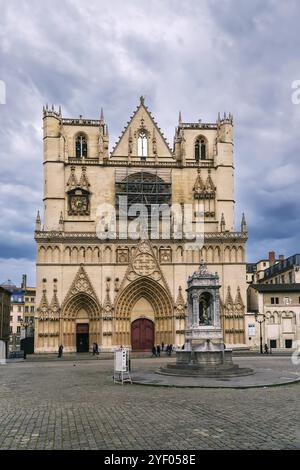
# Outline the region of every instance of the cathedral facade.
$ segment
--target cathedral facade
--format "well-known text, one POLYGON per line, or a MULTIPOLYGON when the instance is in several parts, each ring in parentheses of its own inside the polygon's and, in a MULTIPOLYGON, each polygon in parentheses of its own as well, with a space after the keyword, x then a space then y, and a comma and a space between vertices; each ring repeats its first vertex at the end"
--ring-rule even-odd
POLYGON ((246 271, 245 263, 246 223, 243 216, 238 232, 235 227, 234 206, 233 124, 231 115, 218 116, 215 123, 183 122, 180 114, 174 137, 174 144, 171 148, 142 98, 114 147, 110 153, 108 128, 102 112, 99 120, 63 118, 60 110, 44 108, 43 115, 44 149, 44 216, 37 215, 35 237, 37 248, 37 312, 35 320, 35 353, 56 352, 62 343, 65 352, 88 351, 95 341, 102 350, 111 350, 120 345, 127 346, 134 350, 148 350, 154 345, 163 343, 183 346, 186 323, 186 283, 189 276, 197 270, 201 261, 207 263, 209 270, 219 274, 221 305, 221 322, 227 347, 237 347, 245 344, 246 271))

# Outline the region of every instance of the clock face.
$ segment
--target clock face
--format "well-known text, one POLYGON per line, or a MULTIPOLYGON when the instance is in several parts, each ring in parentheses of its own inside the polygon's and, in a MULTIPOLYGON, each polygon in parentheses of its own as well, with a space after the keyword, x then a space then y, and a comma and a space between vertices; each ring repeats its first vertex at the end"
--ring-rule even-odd
POLYGON ((88 200, 86 196, 82 195, 75 195, 71 197, 71 210, 76 213, 84 213, 87 211, 88 205, 88 200))

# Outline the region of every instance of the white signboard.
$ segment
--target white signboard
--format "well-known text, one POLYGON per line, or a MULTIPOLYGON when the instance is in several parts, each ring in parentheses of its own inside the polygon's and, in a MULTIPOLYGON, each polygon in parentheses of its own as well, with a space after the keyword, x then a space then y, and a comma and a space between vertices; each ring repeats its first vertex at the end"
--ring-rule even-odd
POLYGON ((118 372, 128 372, 128 367, 129 363, 128 356, 129 358, 129 353, 128 349, 122 348, 120 349, 115 351, 115 371, 118 372))
POLYGON ((248 336, 255 336, 256 334, 256 329, 255 324, 248 324, 248 336))

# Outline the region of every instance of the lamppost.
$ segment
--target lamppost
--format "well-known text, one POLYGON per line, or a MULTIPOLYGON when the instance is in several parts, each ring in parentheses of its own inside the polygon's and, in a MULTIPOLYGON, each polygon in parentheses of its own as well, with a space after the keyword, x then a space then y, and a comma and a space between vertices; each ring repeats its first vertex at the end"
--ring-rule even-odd
POLYGON ((266 322, 265 321, 265 314, 255 313, 255 318, 256 322, 258 322, 260 326, 260 353, 263 354, 263 350, 262 337, 262 323, 266 322), (260 315, 264 318, 262 320, 258 320, 258 315, 260 315))

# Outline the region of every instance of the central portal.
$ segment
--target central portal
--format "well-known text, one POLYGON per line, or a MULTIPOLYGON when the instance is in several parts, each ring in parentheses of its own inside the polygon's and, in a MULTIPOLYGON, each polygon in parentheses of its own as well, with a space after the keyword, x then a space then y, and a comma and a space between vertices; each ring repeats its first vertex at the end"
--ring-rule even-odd
POLYGON ((131 343, 133 351, 140 351, 151 350, 154 345, 155 332, 154 328, 154 324, 151 320, 144 318, 140 318, 132 322, 131 327, 131 343))
POLYGON ((80 323, 76 325, 76 348, 77 352, 89 352, 89 324, 87 323, 80 323))

